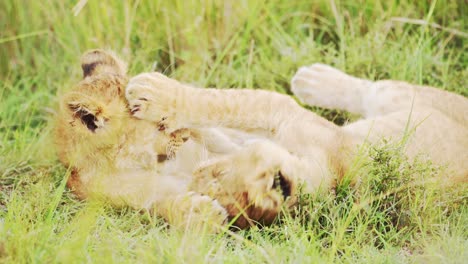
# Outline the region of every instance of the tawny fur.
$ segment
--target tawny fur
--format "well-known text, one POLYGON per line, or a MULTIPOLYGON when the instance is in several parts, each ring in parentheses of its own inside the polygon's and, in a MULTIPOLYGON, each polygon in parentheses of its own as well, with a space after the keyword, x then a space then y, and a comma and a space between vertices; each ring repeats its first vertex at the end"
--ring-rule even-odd
POLYGON ((212 129, 190 130, 182 129, 169 134, 161 132, 159 127, 154 123, 135 119, 130 115, 124 95, 124 90, 127 80, 124 63, 112 54, 101 50, 94 50, 83 55, 82 64, 84 79, 61 98, 60 110, 55 123, 55 138, 60 161, 71 168, 71 175, 67 185, 81 198, 104 199, 118 206, 129 206, 139 209, 148 209, 165 218, 174 226, 187 227, 209 223, 211 228, 216 228, 225 223, 227 215, 225 210, 215 199, 189 189, 192 177, 192 172, 201 161, 236 148, 237 144, 222 134, 212 129), (217 143, 203 141, 208 137, 217 143), (209 146, 213 146, 212 153, 209 146))
POLYGON ((358 147, 366 142, 374 143, 383 137, 397 141, 408 136, 405 151, 409 158, 425 153, 436 165, 448 166, 442 175, 447 183, 466 182, 468 177, 468 126, 466 117, 468 112, 468 100, 464 97, 430 87, 419 86, 397 81, 372 81, 355 78, 327 65, 315 64, 300 69, 292 79, 292 90, 305 104, 341 109, 361 114, 365 119, 340 127, 335 125, 300 106, 288 96, 272 92, 257 90, 196 89, 158 73, 143 73, 132 78, 126 88, 126 97, 135 117, 158 124, 168 132, 182 128, 227 127, 258 134, 267 140, 261 141, 214 161, 205 167, 195 172, 196 188, 206 187, 208 192, 227 208, 231 208, 233 197, 242 207, 249 203, 254 210, 246 210, 250 219, 269 222, 286 202, 286 206, 293 205, 298 186, 305 186, 305 192, 314 192, 321 188, 329 188, 347 172, 358 151, 358 147), (275 178, 279 174, 287 186, 286 190, 292 198, 288 199, 275 189, 275 178))
POLYGON ((127 81, 124 63, 110 53, 98 50, 86 53, 82 60, 84 79, 61 99, 61 108, 56 125, 56 139, 61 161, 73 169, 68 186, 83 198, 102 197, 117 205, 129 205, 138 209, 149 209, 162 216, 174 225, 214 223, 214 227, 225 223, 226 213, 235 220, 237 226, 246 227, 258 222, 268 224, 277 216, 281 208, 293 206, 300 184, 308 192, 331 188, 336 181, 346 173, 357 152, 357 147, 366 141, 375 142, 383 136, 399 140, 409 128, 410 138, 405 150, 409 158, 421 153, 427 153, 435 163, 449 166, 444 174, 449 182, 466 181, 468 172, 466 148, 468 150, 467 100, 463 97, 433 88, 416 86, 402 82, 390 81, 373 82, 349 76, 329 66, 317 64, 299 69, 292 81, 292 91, 306 104, 341 109, 361 114, 364 119, 341 128, 301 107, 288 96, 260 90, 222 90, 193 88, 157 73, 141 74, 127 81))

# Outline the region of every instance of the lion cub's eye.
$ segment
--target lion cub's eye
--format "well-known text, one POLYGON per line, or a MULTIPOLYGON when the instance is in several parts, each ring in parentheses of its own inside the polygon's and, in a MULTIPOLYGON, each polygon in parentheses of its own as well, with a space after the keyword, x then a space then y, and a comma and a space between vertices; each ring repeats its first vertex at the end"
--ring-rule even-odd
POLYGON ((92 132, 96 132, 95 131, 98 127, 96 123, 97 119, 96 116, 89 112, 88 110, 75 105, 69 105, 70 108, 73 112, 73 114, 75 118, 79 118, 84 125, 92 132))
POLYGON ((95 132, 95 131, 97 127, 96 123, 97 119, 94 115, 90 113, 83 110, 79 110, 76 114, 81 120, 83 124, 85 124, 90 131, 95 132))

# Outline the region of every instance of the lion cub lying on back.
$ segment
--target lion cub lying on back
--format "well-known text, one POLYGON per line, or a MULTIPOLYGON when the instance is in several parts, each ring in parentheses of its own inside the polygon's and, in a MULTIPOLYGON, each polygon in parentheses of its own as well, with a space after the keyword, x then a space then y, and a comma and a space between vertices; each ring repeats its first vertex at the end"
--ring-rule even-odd
POLYGON ((293 206, 300 185, 308 193, 332 187, 347 171, 357 152, 357 147, 366 141, 375 142, 383 136, 399 140, 409 128, 411 133, 405 151, 410 158, 424 152, 437 164, 447 165, 446 182, 466 182, 468 175, 468 143, 467 100, 463 97, 433 88, 392 81, 373 82, 352 77, 329 66, 318 64, 300 69, 292 79, 292 89, 296 96, 307 104, 340 109, 361 114, 365 119, 340 127, 301 107, 288 96, 260 90, 231 90, 199 89, 185 85, 158 73, 144 73, 130 79, 128 85, 123 63, 112 55, 101 50, 84 54, 82 64, 84 78, 74 89, 63 97, 60 114, 57 119, 57 143, 61 161, 74 169, 68 184, 80 197, 103 196, 116 205, 126 204, 136 208, 151 209, 174 225, 198 224, 207 222, 222 225, 229 216, 237 226, 246 227, 256 222, 271 223, 281 209, 293 206))
POLYGON ((240 211, 234 205, 235 201, 225 195, 224 204, 228 205, 227 200, 231 199, 231 207, 228 211, 215 199, 195 191, 191 187, 193 180, 193 172, 201 162, 231 151, 237 150, 244 139, 244 135, 233 131, 214 129, 182 129, 169 134, 160 131, 162 128, 152 122, 137 120, 130 115, 124 95, 127 81, 125 64, 110 53, 98 50, 85 53, 82 58, 83 79, 69 92, 62 97, 60 109, 55 125, 56 129, 56 144, 61 162, 70 167, 72 172, 67 184, 80 198, 94 197, 108 199, 114 206, 129 205, 138 209, 148 209, 163 217, 176 226, 194 225, 208 222, 218 226, 225 223, 229 212, 231 216, 240 211))

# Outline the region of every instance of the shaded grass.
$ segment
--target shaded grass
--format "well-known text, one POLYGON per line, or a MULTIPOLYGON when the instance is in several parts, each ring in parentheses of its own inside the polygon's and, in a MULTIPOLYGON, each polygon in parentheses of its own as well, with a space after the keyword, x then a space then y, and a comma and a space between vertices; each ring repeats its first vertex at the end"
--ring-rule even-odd
MULTIPOLYGON (((56 105, 56 95, 68 89, 80 78, 79 55, 87 49, 99 47, 111 48, 130 61, 130 74, 151 70, 158 70, 186 82, 201 86, 262 88, 290 94, 289 81, 297 67, 315 62, 328 63, 355 75, 372 79, 390 78, 435 86, 468 96, 467 46, 465 37, 431 26, 393 21, 392 17, 423 19, 450 29, 466 32, 466 4, 462 1, 330 1, 323 0, 313 1, 87 1, 77 16, 72 15, 75 1, 51 1, 7 0, 0 3, 0 261, 20 263, 42 262, 219 262, 246 263, 253 262, 451 262, 461 262, 468 258, 466 188, 460 186, 452 190, 440 190, 430 184, 418 185, 406 180, 409 176, 425 178, 440 171, 423 161, 409 162, 404 159, 394 145, 375 146, 366 154, 371 160, 363 169, 353 173, 365 176, 357 189, 346 182, 341 183, 334 194, 319 194, 304 197, 295 219, 285 216, 279 220, 281 224, 271 227, 214 236, 201 233, 171 231, 160 219, 130 210, 116 210, 104 204, 78 202, 62 187, 68 172, 56 161, 48 125, 56 105)), ((323 109, 311 109, 339 123, 355 117, 323 109)))

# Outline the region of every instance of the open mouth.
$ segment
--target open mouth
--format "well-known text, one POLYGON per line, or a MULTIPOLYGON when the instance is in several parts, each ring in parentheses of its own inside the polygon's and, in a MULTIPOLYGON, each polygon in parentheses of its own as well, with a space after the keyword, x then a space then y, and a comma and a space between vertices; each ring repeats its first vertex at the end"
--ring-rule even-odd
POLYGON ((291 185, 290 183, 284 176, 281 172, 282 171, 278 171, 275 175, 272 187, 274 189, 281 191, 283 198, 285 199, 291 195, 291 185))

